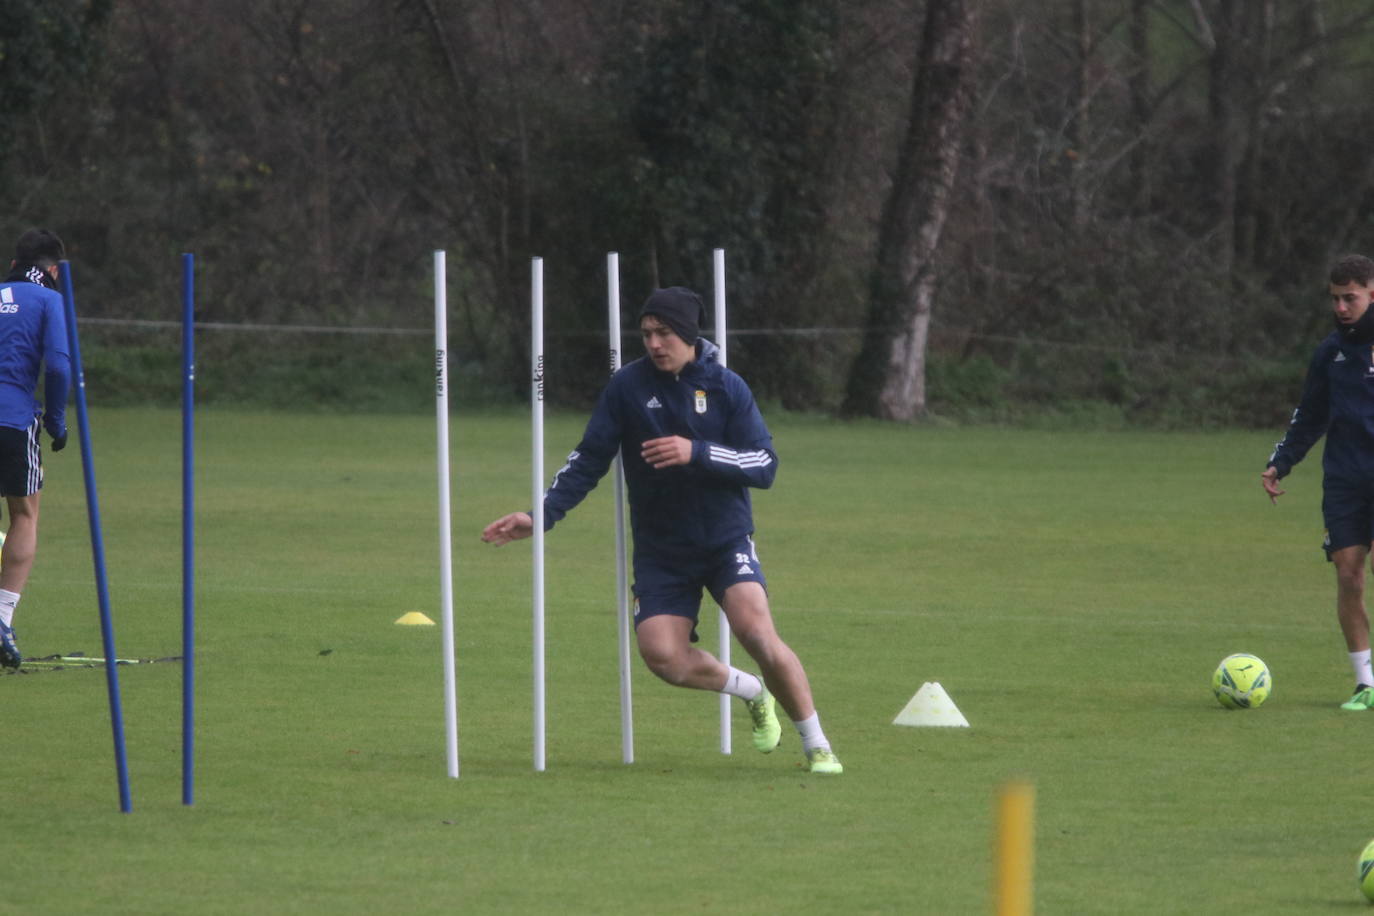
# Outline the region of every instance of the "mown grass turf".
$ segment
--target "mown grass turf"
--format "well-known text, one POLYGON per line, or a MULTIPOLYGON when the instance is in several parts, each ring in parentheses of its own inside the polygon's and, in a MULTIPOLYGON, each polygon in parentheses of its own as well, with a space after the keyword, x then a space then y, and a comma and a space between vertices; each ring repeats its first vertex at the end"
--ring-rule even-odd
MULTIPOLYGON (((1273 436, 915 428, 770 416, 782 466, 774 489, 755 495, 760 545, 780 630, 807 663, 824 723, 847 769, 839 779, 805 774, 791 729, 775 755, 753 753, 740 709, 733 756, 718 753, 715 697, 669 689, 635 667, 636 763, 621 765, 609 487, 597 491, 548 537, 548 771, 531 770, 529 546, 487 547, 476 536, 486 521, 529 503, 527 414, 456 414, 453 423, 461 780, 445 777, 440 629, 393 624, 407 610, 439 618, 433 420, 423 416, 328 416, 203 410, 198 419, 198 727, 195 805, 180 804, 180 665, 120 668, 135 810, 119 814, 103 672, 83 669, 0 677, 5 840, 0 911, 35 913, 543 913, 987 912, 995 793, 1008 778, 1027 777, 1037 786, 1035 898, 1042 913, 1332 912, 1359 906, 1354 859, 1374 830, 1361 811, 1372 717, 1340 712, 1350 679, 1332 609, 1331 571, 1321 558, 1317 459, 1298 469, 1280 506, 1271 508, 1256 480, 1273 436), (1227 713, 1209 696, 1208 677, 1222 655, 1243 649, 1270 663, 1277 689, 1262 710, 1227 713), (968 729, 906 729, 889 723, 924 681, 940 681, 973 725, 968 729)), ((180 417, 175 411, 95 409, 93 434, 119 654, 180 654, 180 417)), ((49 460, 39 561, 16 620, 23 650, 32 655, 101 649, 77 444, 49 460)), ((577 441, 581 416, 550 416, 549 471, 577 441)), ((704 614, 703 641, 714 646, 715 612, 704 614)))

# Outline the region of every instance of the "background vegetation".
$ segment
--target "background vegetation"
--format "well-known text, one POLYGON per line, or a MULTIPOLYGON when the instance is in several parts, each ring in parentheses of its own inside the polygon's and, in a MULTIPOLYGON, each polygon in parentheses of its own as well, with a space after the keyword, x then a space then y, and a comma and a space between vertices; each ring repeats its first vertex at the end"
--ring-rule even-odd
MULTIPOLYGON (((1359 126, 1369 122, 1374 13, 1363 0, 841 0, 626 0, 619 2, 428 0, 255 0, 229 5, 182 0, 0 0, 0 239, 31 225, 52 225, 69 240, 83 314, 120 320, 176 317, 178 252, 198 253, 201 319, 208 322, 423 328, 428 324, 430 250, 450 251, 453 346, 483 400, 524 396, 528 257, 543 255, 548 272, 551 393, 563 403, 587 403, 601 380, 605 251, 622 252, 626 319, 652 284, 684 283, 708 291, 711 248, 728 250, 732 326, 732 357, 764 397, 798 409, 838 409, 859 348, 869 317, 879 221, 907 129, 926 13, 956 6, 971 24, 972 102, 962 122, 948 216, 930 265, 937 277, 929 346, 929 408, 936 413, 1003 418, 1076 409, 1085 401, 1122 422, 1281 424, 1298 390, 1306 354, 1325 327, 1322 292, 1327 259, 1346 250, 1374 251, 1374 164, 1359 126)), ((376 339, 334 336, 339 367, 376 339)), ((239 360, 235 370, 254 374, 277 359, 262 333, 260 359, 239 360)))

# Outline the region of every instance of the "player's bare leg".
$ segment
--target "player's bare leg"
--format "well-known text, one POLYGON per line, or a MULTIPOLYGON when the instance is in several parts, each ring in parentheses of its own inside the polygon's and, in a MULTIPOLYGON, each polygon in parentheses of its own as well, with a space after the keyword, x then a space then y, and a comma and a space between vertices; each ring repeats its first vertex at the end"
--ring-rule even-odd
POLYGON ((6 501, 10 514, 10 523, 3 549, 0 553, 0 665, 17 668, 22 664, 22 656, 18 649, 13 629, 13 621, 17 605, 33 564, 36 552, 40 491, 28 496, 8 496, 6 501))
POLYGON ((654 674, 672 685, 732 694, 744 701, 753 721, 753 743, 757 750, 766 753, 776 749, 781 737, 781 728, 775 713, 775 700, 762 679, 727 665, 711 654, 692 645, 690 640, 693 623, 689 618, 667 615, 658 615, 641 620, 636 629, 640 655, 654 674))
POLYGON ((1369 623, 1363 596, 1366 577, 1365 565, 1370 553, 1369 546, 1354 545, 1332 551, 1331 559, 1336 571, 1337 585, 1337 609, 1338 619, 1356 675, 1357 686, 1354 695, 1341 707, 1348 710, 1361 711, 1374 706, 1374 686, 1374 677, 1369 666, 1369 623))
POLYGON ((25 497, 6 497, 10 520, 3 551, 0 551, 0 589, 16 593, 22 593, 32 568, 36 553, 38 521, 41 491, 25 497))
POLYGON ((693 646, 690 640, 693 621, 685 617, 665 614, 646 618, 636 625, 636 637, 639 652, 650 671, 671 685, 720 692, 728 675, 728 667, 711 654, 693 646))
POLYGON ((771 615, 767 595, 762 586, 755 582, 742 582, 729 587, 724 594, 724 609, 733 635, 759 666, 768 689, 773 692, 791 719, 796 722, 810 717, 815 711, 808 679, 800 661, 794 652, 777 634, 771 615))
POLYGON ((844 769, 833 753, 821 727, 804 667, 795 653, 776 633, 766 591, 758 582, 739 582, 726 590, 723 596, 723 605, 732 633, 759 666, 769 690, 775 694, 799 733, 811 773, 840 774, 844 769))

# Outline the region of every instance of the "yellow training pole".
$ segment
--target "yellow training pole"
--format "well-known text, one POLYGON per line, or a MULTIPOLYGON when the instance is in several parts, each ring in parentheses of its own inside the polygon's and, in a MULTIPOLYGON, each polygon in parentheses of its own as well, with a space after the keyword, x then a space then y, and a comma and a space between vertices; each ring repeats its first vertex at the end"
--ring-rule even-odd
POLYGON ((1003 785, 998 798, 996 833, 995 916, 1030 916, 1033 911, 1033 865, 1034 787, 1029 782, 1015 781, 1003 785))

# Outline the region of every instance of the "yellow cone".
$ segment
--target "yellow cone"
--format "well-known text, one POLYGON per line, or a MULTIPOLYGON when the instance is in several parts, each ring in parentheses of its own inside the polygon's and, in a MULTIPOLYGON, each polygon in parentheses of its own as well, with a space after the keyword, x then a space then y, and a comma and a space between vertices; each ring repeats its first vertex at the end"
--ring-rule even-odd
POLYGON ((424 614, 417 611, 413 611, 405 614, 395 621, 396 625, 413 626, 432 626, 436 623, 424 614))

